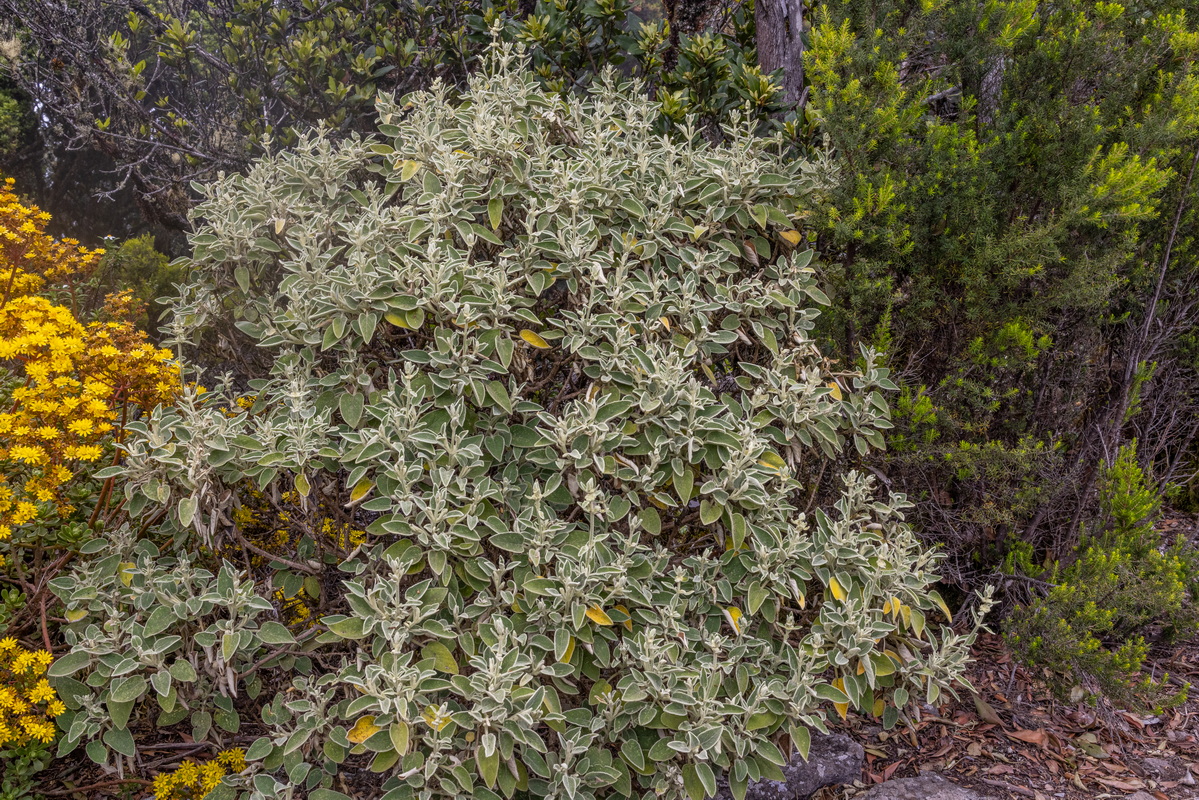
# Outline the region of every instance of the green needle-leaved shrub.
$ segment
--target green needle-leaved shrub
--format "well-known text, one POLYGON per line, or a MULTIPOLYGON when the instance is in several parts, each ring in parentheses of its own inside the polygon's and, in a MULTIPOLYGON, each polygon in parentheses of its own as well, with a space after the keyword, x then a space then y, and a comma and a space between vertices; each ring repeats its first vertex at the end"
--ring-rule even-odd
POLYGON ((1031 563, 1031 547, 1018 545, 1008 559, 1008 570, 1023 575, 1042 575, 1049 587, 1046 593, 1013 613, 1008 623, 1010 644, 1027 663, 1043 669, 1061 693, 1099 690, 1112 699, 1144 708, 1185 701, 1187 694, 1144 669, 1151 641, 1166 645, 1191 637, 1199 628, 1199 614, 1193 601, 1199 591, 1199 554, 1181 537, 1171 543, 1164 542, 1155 525, 1161 513, 1159 494, 1148 483, 1138 463, 1135 443, 1122 448, 1112 467, 1105 468, 1100 493, 1102 529, 1082 542, 1072 561, 1040 571, 1031 563))
POLYGON ((192 709, 191 725, 215 741, 239 724, 263 733, 249 749, 250 774, 225 778, 249 797, 345 798, 349 765, 381 773, 365 797, 657 797, 702 800, 725 772, 739 797, 750 780, 772 775, 829 715, 854 706, 891 724, 916 700, 933 702, 959 678, 975 631, 935 630, 934 560, 903 521, 903 497, 880 498, 864 475, 848 471, 836 506, 805 513, 796 506, 819 471, 849 445, 864 453, 883 444, 891 382, 867 351, 862 372, 834 371, 809 336, 822 294, 796 222, 818 186, 815 165, 782 157, 778 143, 733 128, 719 147, 692 131, 670 139, 655 133, 656 105, 609 74, 583 98, 541 91, 512 48, 497 47, 460 102, 439 89, 380 105, 380 138, 333 143, 319 135, 206 188, 173 335, 183 350, 200 341, 262 369, 240 396, 227 383, 141 421, 127 446, 126 495, 132 513, 164 520, 147 532, 162 548, 114 536, 73 584, 58 587, 76 622, 68 669, 101 678, 70 681, 75 743, 112 727, 96 698, 116 678, 130 731, 152 720, 157 706, 192 709), (157 591, 161 602, 132 598, 120 605, 95 596, 104 581, 157 591), (152 564, 190 574, 175 601, 152 564), (154 638, 178 636, 160 647, 144 647, 146 617, 156 619, 154 638))

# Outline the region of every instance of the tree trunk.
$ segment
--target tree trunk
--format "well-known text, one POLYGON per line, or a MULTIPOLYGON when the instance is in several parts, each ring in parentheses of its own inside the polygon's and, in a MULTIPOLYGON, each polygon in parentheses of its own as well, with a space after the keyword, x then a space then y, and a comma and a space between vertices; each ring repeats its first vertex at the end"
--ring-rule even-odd
POLYGON ((784 100, 790 105, 799 102, 803 88, 802 40, 803 20, 803 0, 756 0, 755 9, 758 61, 764 72, 771 72, 778 69, 783 69, 784 100))

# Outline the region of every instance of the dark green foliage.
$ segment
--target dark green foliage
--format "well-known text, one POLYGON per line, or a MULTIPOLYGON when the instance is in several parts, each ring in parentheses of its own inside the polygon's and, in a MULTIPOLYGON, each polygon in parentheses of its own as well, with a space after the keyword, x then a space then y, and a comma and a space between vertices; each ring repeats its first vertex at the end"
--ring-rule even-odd
POLYGON ((1041 575, 1052 588, 1012 614, 1008 626, 1009 643, 1025 662, 1048 670, 1059 690, 1066 694, 1075 684, 1100 689, 1112 699, 1151 706, 1182 701, 1186 692, 1173 689, 1164 679, 1155 679, 1142 670, 1152 643, 1170 644, 1199 631, 1199 610, 1191 603, 1199 584, 1199 557, 1181 538, 1165 549, 1154 526, 1161 509, 1156 489, 1148 484, 1137 461, 1135 443, 1122 449, 1114 465, 1104 471, 1100 495, 1100 511, 1105 524, 1099 533, 1084 540, 1072 563, 1041 569, 1032 563, 1030 546, 1018 542, 1006 561, 1009 571, 1022 576, 1041 575))
POLYGON ((52 758, 50 745, 35 740, 24 745, 8 747, 0 750, 0 762, 3 766, 3 771, 0 777, 0 800, 37 800, 43 796, 36 791, 43 785, 35 776, 42 772, 50 763, 52 758))
POLYGON ((859 343, 886 340, 891 365, 920 400, 919 416, 897 415, 897 450, 886 467, 896 485, 917 499, 924 528, 951 545, 960 574, 995 563, 988 545, 1013 533, 1050 550, 1074 545, 1047 537, 1046 530, 1077 530, 1075 514, 1085 506, 1101 430, 1110 444, 1131 423, 1154 459, 1167 434, 1154 409, 1185 408, 1199 400, 1195 376, 1159 370, 1134 405, 1132 366, 1168 349, 1195 322, 1180 313, 1195 296, 1188 227, 1183 223, 1156 303, 1153 299, 1177 207, 1193 207, 1196 187, 1185 184, 1199 126, 1195 23, 1173 3, 1048 3, 1029 0, 980 4, 959 0, 862 2, 848 0, 820 5, 806 61, 811 90, 805 118, 811 134, 834 147, 841 171, 828 200, 813 218, 837 309, 823 330, 845 359, 853 358, 859 343), (1142 332, 1142 321, 1152 311, 1159 321, 1142 332))
POLYGON ((171 264, 170 259, 155 248, 153 237, 147 234, 127 240, 106 253, 93 280, 92 305, 97 307, 107 294, 127 290, 131 291, 138 304, 145 309, 137 320, 139 327, 145 330, 156 340, 166 307, 157 300, 174 293, 174 286, 185 278, 185 270, 180 266, 171 264))
POLYGON ((10 156, 19 146, 23 138, 25 117, 20 101, 10 92, 0 91, 0 158, 10 156))
POLYGON ((592 3, 541 0, 531 16, 505 14, 500 7, 491 6, 473 23, 480 34, 501 23, 505 37, 528 45, 534 71, 544 87, 561 93, 589 87, 603 68, 612 65, 644 81, 646 90, 660 103, 663 130, 684 124, 690 114, 711 134, 718 134, 720 125, 728 123, 734 113, 748 114, 766 131, 777 126, 775 117, 783 112, 780 83, 757 67, 753 5, 734 5, 726 19, 718 18, 709 31, 691 24, 692 33, 682 33, 664 19, 644 20, 633 14, 628 0, 602 0, 592 3))
MULTIPOLYGON (((346 0, 246 0, 178 6, 161 1, 60 0, 0 0, 0 11, 25 24, 7 57, 8 70, 21 88, 37 100, 47 121, 66 138, 53 144, 56 153, 92 146, 113 160, 111 167, 133 186, 142 212, 152 221, 186 230, 186 213, 194 198, 189 183, 244 169, 253 157, 294 142, 299 132, 318 125, 339 136, 372 130, 375 99, 382 94, 399 96, 439 80, 459 88, 495 29, 529 46, 533 67, 545 86, 560 91, 582 90, 609 64, 629 71, 646 80, 646 89, 660 102, 664 127, 679 124, 691 113, 712 133, 745 106, 763 124, 780 111, 778 83, 756 67, 752 5, 711 15, 703 3, 672 3, 673 32, 667 20, 641 23, 625 0, 564 0, 527 4, 511 0, 434 0, 428 3, 399 0, 363 4, 346 0)), ((0 147, 4 141, 3 108, 0 104, 0 147)))
POLYGON ((20 161, 28 155, 28 151, 37 136, 36 127, 36 119, 31 107, 30 98, 8 78, 0 75, 0 168, 10 175, 21 166, 20 161))
POLYGON ((478 46, 468 39, 464 19, 471 9, 468 0, 436 0, 428 4, 403 0, 363 3, 346 0, 236 0, 226 3, 179 3, 93 0, 3 0, 0 11, 24 24, 7 66, 18 83, 41 104, 44 116, 68 136, 61 149, 95 146, 114 160, 117 170, 135 186, 142 210, 158 221, 183 228, 190 203, 189 182, 241 169, 265 149, 294 141, 296 132, 318 124, 345 133, 368 129, 377 92, 408 92, 438 78, 461 82, 478 46))

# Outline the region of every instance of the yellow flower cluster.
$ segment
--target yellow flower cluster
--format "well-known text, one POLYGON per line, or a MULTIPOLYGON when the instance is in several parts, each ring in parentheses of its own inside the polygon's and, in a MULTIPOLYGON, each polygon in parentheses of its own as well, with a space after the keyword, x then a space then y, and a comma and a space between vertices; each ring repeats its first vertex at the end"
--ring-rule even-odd
POLYGON ((54 657, 45 650, 29 651, 19 645, 14 638, 0 639, 0 746, 12 744, 19 745, 35 740, 45 743, 53 742, 57 729, 52 719, 65 711, 64 705, 46 679, 45 674, 54 657))
POLYGON ((173 401, 180 386, 180 375, 169 351, 156 348, 129 321, 134 311, 128 293, 109 297, 104 320, 82 325, 67 308, 27 292, 44 288, 47 280, 71 280, 85 274, 101 251, 86 251, 68 240, 57 242, 45 234, 43 216, 15 203, 9 179, 0 190, 0 276, 7 269, 8 284, 0 298, 0 362, 10 366, 8 372, 15 383, 6 408, 0 408, 0 540, 37 517, 42 504, 53 503, 60 516, 72 511, 63 488, 75 476, 76 464, 97 462, 107 442, 119 435, 133 407, 145 409, 173 401))
MULTIPOLYGON (((232 514, 233 521, 246 537, 268 553, 285 555, 294 547, 293 541, 302 531, 324 543, 347 551, 366 542, 366 531, 321 515, 315 531, 307 516, 294 517, 291 511, 273 508, 261 492, 246 483, 242 497, 245 503, 235 508, 232 514)), ((302 588, 289 598, 282 589, 276 589, 273 596, 280 608, 283 620, 289 626, 307 629, 315 624, 313 597, 302 588)), ((298 492, 291 490, 281 493, 280 500, 284 505, 300 506, 302 498, 298 492)), ((257 568, 269 562, 269 558, 252 553, 249 561, 257 568)), ((225 558, 237 559, 236 544, 231 543, 221 553, 225 558)), ((329 511, 324 500, 318 500, 317 513, 329 511)))
POLYGON ((200 800, 209 794, 220 782, 225 775, 240 772, 247 768, 243 749, 229 749, 221 752, 213 759, 202 765, 192 761, 187 761, 174 771, 156 776, 153 782, 154 800, 200 800))
POLYGON ((31 295, 44 290, 49 282, 64 282, 71 284, 88 276, 104 253, 102 249, 90 250, 81 246, 75 239, 56 240, 45 232, 51 216, 36 207, 22 204, 15 192, 15 181, 8 177, 0 187, 0 306, 14 298, 31 295))
POLYGON ((311 599, 305 590, 301 588, 292 598, 287 598, 282 589, 276 589, 273 594, 276 601, 280 604, 283 620, 290 627, 297 627, 303 629, 311 628, 315 622, 310 605, 311 599))
MULTIPOLYGON (((293 515, 289 511, 272 509, 260 491, 248 487, 244 497, 246 502, 233 510, 233 520, 237 527, 264 550, 273 553, 285 554, 292 545, 293 535, 293 515)), ((318 531, 301 524, 311 534, 316 534, 326 543, 348 551, 366 541, 366 532, 343 522, 337 522, 326 516, 321 516, 318 531)), ((284 504, 299 505, 302 498, 295 490, 281 492, 280 499, 284 504)), ((318 511, 327 511, 325 500, 317 502, 318 511)), ((265 559, 259 557, 251 562, 257 564, 265 559)), ((227 557, 236 557, 231 553, 227 557)))

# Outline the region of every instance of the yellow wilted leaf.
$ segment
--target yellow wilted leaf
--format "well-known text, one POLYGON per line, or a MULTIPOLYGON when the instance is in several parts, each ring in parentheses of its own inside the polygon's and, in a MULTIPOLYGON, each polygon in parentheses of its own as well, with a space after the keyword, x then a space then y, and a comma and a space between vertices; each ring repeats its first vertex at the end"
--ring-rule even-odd
POLYGON ((626 606, 618 604, 614 607, 631 619, 627 619, 622 623, 627 630, 631 631, 633 630, 633 626, 630 613, 626 606))
POLYGON ((856 674, 859 675, 864 674, 865 668, 863 661, 859 659, 856 670, 856 674))
POLYGON ((131 586, 133 578, 133 574, 132 570, 136 567, 136 563, 132 562, 121 562, 119 575, 122 583, 127 587, 131 586))
MULTIPOLYGON (((835 709, 843 721, 847 719, 848 703, 838 703, 834 702, 835 709)), ((832 685, 839 690, 844 692, 844 679, 839 677, 832 681, 832 685)))
POLYGON ((767 449, 761 456, 758 462, 758 464, 781 474, 786 470, 786 463, 778 453, 771 449, 767 449))
POLYGON ((64 615, 68 622, 75 622, 80 620, 87 616, 87 609, 79 609, 66 611, 64 615))
POLYGON ((801 234, 795 230, 788 230, 780 232, 780 236, 792 246, 798 246, 802 239, 801 234))
POLYGON ((303 472, 296 474, 294 481, 294 486, 296 491, 302 496, 306 497, 309 495, 311 488, 308 480, 303 472))
POLYGON ((743 613, 738 607, 728 607, 723 612, 726 619, 736 634, 741 635, 743 628, 742 621, 744 617, 743 613))
POLYGON ((385 320, 394 325, 401 328, 410 329, 404 314, 396 312, 387 312, 384 316, 385 320))
POLYGON ((591 605, 586 612, 586 616, 598 625, 605 626, 612 626, 614 623, 605 611, 598 605, 591 605))
POLYGON ((885 710, 885 704, 884 700, 880 698, 881 699, 876 699, 873 705, 872 712, 873 716, 877 717, 881 717, 885 710))
POLYGON ((374 487, 374 483, 368 479, 363 479, 356 484, 353 488, 350 495, 350 502, 355 503, 364 498, 374 487))
POLYGON ((575 637, 571 636, 569 638, 568 644, 561 659, 559 659, 560 663, 570 663, 576 648, 576 642, 575 637))
POLYGON ((451 720, 448 714, 443 716, 436 707, 428 706, 422 714, 422 720, 432 728, 439 732, 445 728, 451 720))
POLYGON ((664 316, 659 318, 659 320, 664 327, 665 327, 668 332, 671 330, 671 323, 667 317, 664 316))
POLYGON ((401 172, 400 176, 402 181, 406 181, 412 178, 417 172, 421 166, 418 162, 410 160, 405 160, 401 162, 401 172))
POLYGON ((281 218, 276 218, 274 221, 274 228, 276 235, 281 234, 286 224, 286 220, 281 218))
POLYGON ((837 600, 844 601, 848 595, 835 577, 830 577, 829 586, 830 591, 837 600))
POLYGON ((365 741, 376 733, 382 730, 382 727, 374 725, 375 716, 368 715, 359 719, 353 727, 347 734, 348 740, 352 743, 359 744, 365 741))
POLYGON ((549 349, 551 346, 544 338, 534 331, 527 329, 523 329, 518 333, 522 339, 530 345, 539 349, 549 349))
POLYGON ((835 381, 830 381, 827 385, 833 398, 839 401, 843 400, 843 394, 837 382, 835 381))
POLYGON ((938 605, 945 615, 948 621, 952 624, 953 620, 952 613, 943 599, 938 592, 933 591, 929 594, 938 605))
POLYGON ((892 606, 890 598, 888 598, 883 605, 882 609, 882 613, 885 615, 890 614, 892 606))

